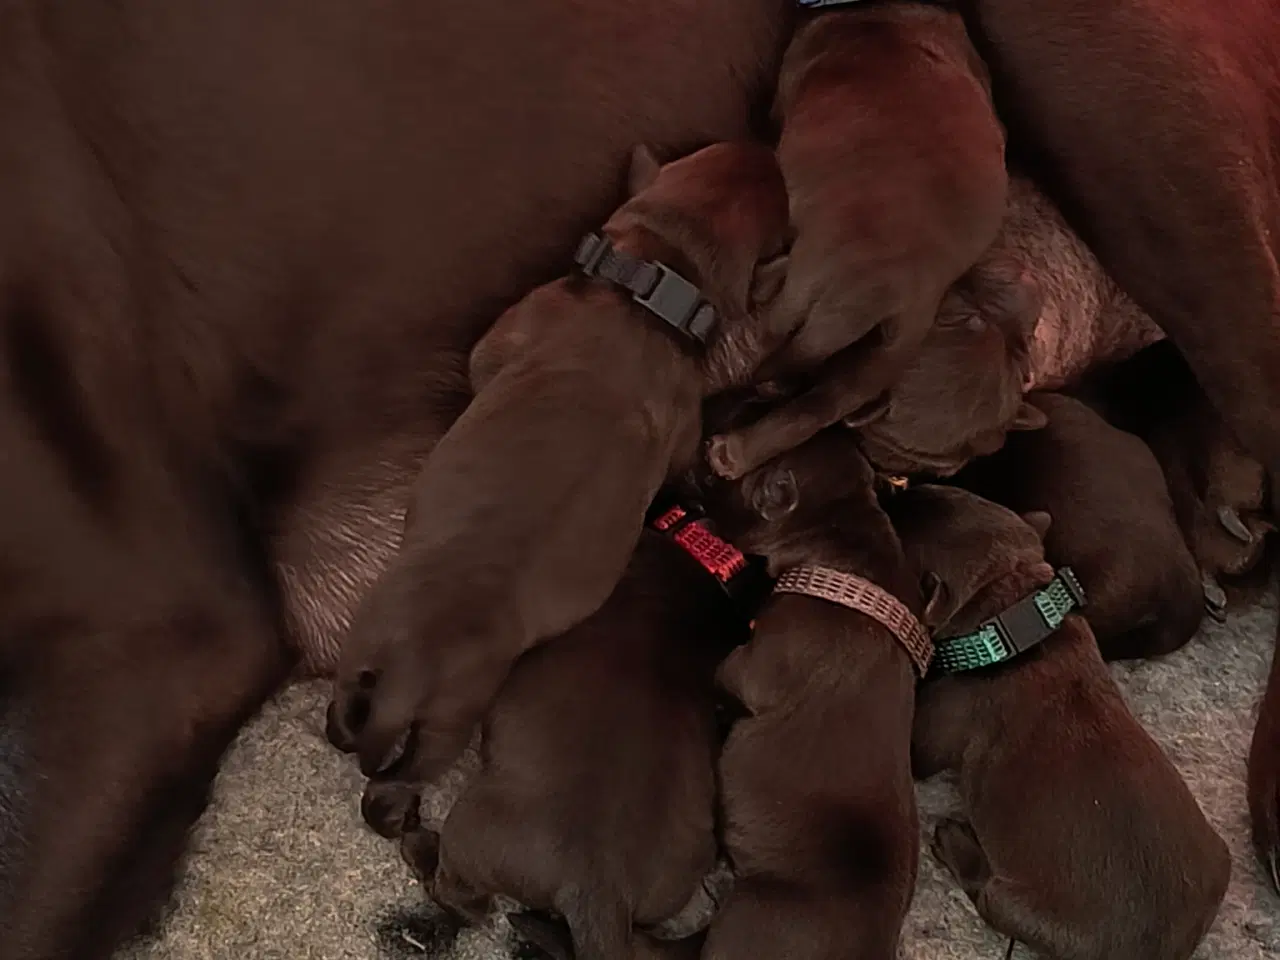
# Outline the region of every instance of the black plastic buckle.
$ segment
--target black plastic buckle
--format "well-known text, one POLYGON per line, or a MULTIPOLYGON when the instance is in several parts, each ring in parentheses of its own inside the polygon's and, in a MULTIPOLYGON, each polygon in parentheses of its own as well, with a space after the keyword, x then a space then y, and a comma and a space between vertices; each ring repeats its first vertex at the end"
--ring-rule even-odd
POLYGON ((1053 632, 1047 626, 1032 598, 1024 598, 989 621, 1010 653, 1010 657, 1020 654, 1042 642, 1053 632))
POLYGON ((605 235, 592 231, 580 241, 574 256, 574 263, 585 276, 610 282, 626 290, 634 301, 683 334, 704 344, 715 324, 717 317, 714 307, 704 299, 699 288, 663 263, 639 258, 615 249, 605 235))
POLYGON ((596 233, 590 233, 581 240, 574 256, 574 264, 587 276, 594 276, 596 270, 609 250, 610 244, 603 235, 596 233))
POLYGON ((667 323, 683 333, 704 343, 714 323, 714 310, 704 302, 700 291, 696 286, 663 264, 652 260, 650 264, 657 270, 657 279, 648 293, 633 293, 633 299, 667 323))

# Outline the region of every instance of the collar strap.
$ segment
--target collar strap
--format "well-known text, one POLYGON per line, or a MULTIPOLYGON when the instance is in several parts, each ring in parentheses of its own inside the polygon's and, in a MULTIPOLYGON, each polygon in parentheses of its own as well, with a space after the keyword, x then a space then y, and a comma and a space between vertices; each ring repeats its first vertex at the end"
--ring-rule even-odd
POLYGON ((726 584, 747 568, 747 557, 731 544, 712 533, 702 521, 702 517, 680 505, 672 507, 653 520, 651 526, 659 532, 666 533, 721 583, 726 584))
POLYGON ((1014 604, 996 617, 982 624, 976 631, 960 636, 936 641, 936 653, 933 664, 933 672, 939 674, 957 673, 993 666, 1010 660, 1047 639, 1059 629, 1069 613, 1086 605, 1085 592, 1071 568, 1062 566, 1048 585, 1014 604))
POLYGON ((697 507, 676 504, 666 507, 656 507, 649 513, 648 526, 671 539, 713 576, 748 619, 752 618, 762 598, 768 591, 768 573, 760 557, 749 557, 709 529, 705 514, 697 507))
POLYGON ((928 671, 933 652, 933 645, 925 628, 904 604, 879 586, 861 577, 821 566, 805 566, 791 569, 781 574, 774 588, 775 592, 799 594, 817 598, 841 605, 867 615, 889 630, 905 649, 921 677, 928 671))
POLYGON ((588 278, 604 280, 630 293, 632 300, 687 337, 704 345, 716 322, 716 311, 696 286, 659 261, 645 260, 619 250, 602 234, 593 231, 580 242, 574 257, 574 263, 581 273, 588 278))

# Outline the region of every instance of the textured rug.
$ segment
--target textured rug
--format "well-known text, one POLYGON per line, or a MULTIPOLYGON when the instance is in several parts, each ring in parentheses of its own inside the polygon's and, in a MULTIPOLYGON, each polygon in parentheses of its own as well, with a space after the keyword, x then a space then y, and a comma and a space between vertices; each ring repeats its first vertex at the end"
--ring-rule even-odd
MULTIPOLYGON (((362 827, 358 811, 361 779, 351 764, 328 747, 322 732, 325 687, 312 684, 288 689, 247 729, 227 759, 211 809, 195 831, 191 854, 173 911, 156 936, 123 952, 128 960, 338 960, 504 960, 511 955, 509 932, 502 924, 463 933, 453 945, 440 944, 432 913, 393 847, 362 827)), ((1234 855, 1233 881, 1218 920, 1197 956, 1198 960, 1262 960, 1280 955, 1280 899, 1267 888, 1249 850, 1243 772, 1250 730, 1275 635, 1276 605, 1273 597, 1235 612, 1225 624, 1208 623, 1195 642, 1165 661, 1114 668, 1136 714, 1163 744, 1234 855)), ((903 944, 904 960, 1001 960, 1008 943, 984 928, 965 897, 925 853, 903 944)), ((955 795, 949 783, 934 781, 920 786, 926 844, 936 818, 955 809, 955 795)), ((462 781, 460 772, 431 801, 431 817, 442 817, 462 781)))

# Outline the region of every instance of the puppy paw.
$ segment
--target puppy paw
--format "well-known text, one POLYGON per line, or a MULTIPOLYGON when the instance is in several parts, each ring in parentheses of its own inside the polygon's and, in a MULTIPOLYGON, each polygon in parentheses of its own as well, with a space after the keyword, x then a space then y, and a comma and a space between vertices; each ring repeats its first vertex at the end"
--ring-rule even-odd
POLYGON ((392 782, 369 781, 366 786, 361 803, 362 818, 376 833, 387 839, 395 839, 420 828, 420 807, 421 799, 420 788, 415 784, 392 782))
POLYGON ((1207 575, 1202 582, 1205 604, 1205 610, 1208 616, 1217 622, 1225 622, 1228 599, 1225 592, 1217 580, 1207 575))
POLYGON ((987 857, 970 823, 944 818, 938 823, 930 849, 933 855, 953 876, 972 899, 991 879, 992 874, 987 857))
POLYGON ((428 784, 447 770, 462 753, 520 650, 503 605, 460 596, 457 590, 425 587, 423 581, 436 582, 433 576, 423 576, 412 563, 388 573, 372 592, 348 634, 327 715, 326 730, 329 741, 340 750, 357 755, 362 773, 372 781, 405 784, 428 784))
POLYGON ((713 435, 707 442, 705 455, 708 464, 716 475, 724 479, 733 480, 738 479, 743 473, 743 453, 740 440, 732 434, 713 435))

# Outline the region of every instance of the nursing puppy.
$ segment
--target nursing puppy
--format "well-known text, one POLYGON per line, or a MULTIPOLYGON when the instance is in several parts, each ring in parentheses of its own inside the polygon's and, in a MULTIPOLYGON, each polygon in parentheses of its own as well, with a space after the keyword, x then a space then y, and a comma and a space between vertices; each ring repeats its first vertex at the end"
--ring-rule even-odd
POLYGON ((1004 213, 1007 182, 1004 132, 991 106, 988 76, 957 12, 930 5, 896 0, 803 18, 785 55, 774 111, 781 125, 778 154, 790 197, 795 238, 784 291, 770 312, 771 333, 784 347, 765 367, 770 375, 804 374, 825 360, 815 387, 749 428, 713 439, 708 450, 711 466, 723 477, 737 477, 871 403, 893 384, 925 337, 945 292, 994 241, 1004 213))
MULTIPOLYGON (((988 924, 1045 956, 1073 960, 1186 960, 1214 920, 1229 881, 1230 857, 1170 762, 1127 709, 1102 660, 1086 620, 1070 614, 1058 631, 1005 666, 938 677, 920 689, 912 748, 916 774, 925 778, 945 769, 958 772, 965 819, 944 821, 935 833, 933 852, 956 878, 988 924)), ((972 631, 1053 579, 1036 529, 1012 512, 960 489, 920 486, 895 497, 890 510, 911 564, 936 587, 923 615, 937 642, 972 631)), ((1026 518, 1042 529, 1050 522, 1046 514, 1026 518)))
POLYGON ((523 656, 512 669, 483 727, 482 767, 449 814, 439 835, 420 828, 404 834, 402 851, 434 899, 459 919, 478 920, 488 909, 491 895, 504 894, 535 910, 553 910, 566 918, 578 960, 679 955, 683 947, 661 943, 638 929, 672 918, 691 898, 716 861, 714 755, 718 742, 714 705, 714 670, 727 651, 747 638, 747 625, 717 581, 675 542, 648 530, 641 538, 625 574, 602 609, 575 628, 523 656))
POLYGON ((1036 281, 1016 261, 998 254, 988 254, 947 291, 936 319, 917 352, 893 386, 875 418, 858 426, 863 449, 876 468, 887 473, 950 476, 973 458, 998 451, 1010 431, 1039 430, 1045 423, 1044 413, 1023 399, 1030 368, 1031 339, 1042 306, 1036 281))
POLYGON ((1084 614, 1106 659, 1158 656, 1180 648, 1197 632, 1204 610, 1204 596, 1197 566, 1182 536, 1159 463, 1141 439, 1112 426, 1080 400, 1046 392, 1033 397, 1035 404, 1047 414, 1049 424, 1040 431, 1011 435, 1001 451, 973 464, 958 476, 957 483, 1018 512, 1042 511, 1054 518, 1043 543, 1046 559, 1055 566, 1072 566, 1090 600, 1084 614))
POLYGON ((1124 359, 1164 336, 1149 317, 1113 283, 1081 238, 1069 227, 1059 210, 1029 179, 1011 177, 1006 215, 998 237, 970 272, 948 292, 935 322, 918 354, 887 394, 887 403, 873 415, 858 419, 871 457, 883 470, 947 475, 971 457, 996 451, 1009 429, 1023 429, 1039 415, 1019 404, 1025 390, 1057 389, 1079 382, 1092 368, 1124 359), (996 328, 1004 332, 1004 346, 995 334, 996 328))
POLYGON ((667 476, 695 461, 701 437, 700 403, 706 394, 746 380, 763 354, 755 311, 782 280, 775 261, 788 232, 785 189, 772 151, 759 143, 717 144, 661 168, 639 150, 632 168, 632 198, 611 217, 602 231, 618 252, 667 265, 696 285, 717 314, 705 348, 673 329, 614 286, 573 275, 538 288, 501 316, 471 354, 471 377, 477 396, 433 452, 416 484, 400 554, 358 611, 344 650, 328 731, 337 746, 358 752, 364 774, 390 783, 387 796, 375 785, 365 808, 377 807, 380 831, 395 833, 395 813, 413 807, 412 787, 439 774, 458 757, 516 658, 539 641, 564 632, 601 607, 620 577, 640 533, 646 508, 667 476))
MULTIPOLYGON (((702 957, 717 960, 762 957, 814 960, 818 958, 892 958, 913 890, 918 858, 918 824, 908 755, 917 671, 911 653, 881 620, 825 599, 776 591, 758 617, 752 642, 731 654, 720 670, 721 685, 744 706, 747 716, 733 727, 720 761, 724 843, 737 875, 734 890, 712 923, 702 957)), ((746 551, 764 555, 774 575, 818 566, 864 578, 908 612, 920 610, 919 589, 873 490, 873 474, 849 432, 828 431, 732 485, 715 490, 709 503, 721 531, 746 551)))

